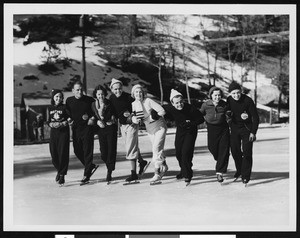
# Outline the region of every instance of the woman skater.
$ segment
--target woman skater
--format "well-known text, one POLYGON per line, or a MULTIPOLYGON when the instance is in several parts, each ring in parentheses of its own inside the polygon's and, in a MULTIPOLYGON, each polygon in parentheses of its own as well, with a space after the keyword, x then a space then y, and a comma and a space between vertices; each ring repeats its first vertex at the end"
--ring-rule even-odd
POLYGON ((204 116, 206 121, 208 134, 208 148, 214 158, 216 162, 215 168, 218 182, 222 183, 224 179, 223 178, 223 174, 227 172, 229 156, 230 139, 229 132, 229 127, 226 120, 226 114, 228 110, 228 104, 222 100, 223 94, 222 90, 220 88, 213 86, 209 91, 209 100, 203 103, 200 110, 204 116))
POLYGON ((137 84, 132 88, 131 95, 135 100, 132 104, 132 112, 135 114, 132 118, 132 122, 137 124, 143 121, 145 125, 152 144, 152 154, 153 152, 152 161, 154 164, 154 177, 150 180, 151 184, 159 183, 164 175, 167 171, 168 167, 165 160, 164 149, 165 140, 167 129, 166 123, 163 117, 165 115, 165 111, 162 106, 157 103, 151 99, 146 97, 146 93, 141 85, 137 84))
POLYGON ((69 162, 69 150, 70 134, 70 130, 68 124, 68 116, 65 105, 63 103, 63 92, 60 90, 54 89, 56 90, 52 90, 51 97, 51 105, 48 109, 49 113, 49 117, 48 124, 51 129, 50 132, 50 140, 49 144, 50 152, 52 158, 52 162, 54 166, 57 171, 57 174, 55 180, 57 182, 62 186, 65 182, 65 175, 67 174, 69 162))
POLYGON ((117 148, 117 132, 118 130, 115 117, 115 113, 111 105, 110 100, 106 99, 107 91, 103 86, 99 85, 93 90, 93 96, 96 100, 92 104, 92 109, 96 116, 97 124, 99 127, 97 132, 100 146, 101 158, 105 163, 107 168, 107 172, 106 181, 109 183, 112 179, 112 173, 115 169, 116 158, 117 148))

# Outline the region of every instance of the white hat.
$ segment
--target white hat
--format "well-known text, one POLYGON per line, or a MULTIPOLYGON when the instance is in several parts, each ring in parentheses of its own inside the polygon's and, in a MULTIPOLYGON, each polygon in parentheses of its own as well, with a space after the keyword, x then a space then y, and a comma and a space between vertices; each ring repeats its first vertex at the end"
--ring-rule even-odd
POLYGON ((121 81, 114 78, 113 77, 110 85, 111 90, 112 88, 112 86, 117 83, 120 83, 123 87, 123 83, 121 81))
POLYGON ((133 86, 131 91, 131 95, 134 99, 134 92, 137 88, 141 88, 143 92, 144 95, 144 91, 142 85, 138 84, 137 84, 133 86))
POLYGON ((183 95, 181 93, 174 89, 171 89, 170 98, 171 103, 172 101, 172 100, 175 96, 179 96, 178 95, 183 97, 183 95))

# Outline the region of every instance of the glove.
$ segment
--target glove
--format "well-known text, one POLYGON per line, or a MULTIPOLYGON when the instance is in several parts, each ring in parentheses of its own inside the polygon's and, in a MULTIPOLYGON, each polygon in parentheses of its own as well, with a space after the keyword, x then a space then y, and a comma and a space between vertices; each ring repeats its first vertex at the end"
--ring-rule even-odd
POLYGON ((63 121, 62 123, 61 121, 62 126, 64 127, 68 125, 68 122, 67 121, 63 121))
POLYGON ((153 108, 150 113, 151 117, 154 121, 158 120, 160 116, 158 115, 157 110, 156 112, 153 108))

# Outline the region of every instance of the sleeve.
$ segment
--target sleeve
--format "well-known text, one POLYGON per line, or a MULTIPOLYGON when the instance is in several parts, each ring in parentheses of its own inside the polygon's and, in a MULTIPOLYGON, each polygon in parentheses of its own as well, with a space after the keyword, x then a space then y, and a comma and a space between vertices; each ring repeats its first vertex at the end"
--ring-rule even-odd
POLYGON ((259 122, 259 118, 258 114, 257 109, 252 99, 250 97, 250 102, 249 111, 252 118, 252 127, 251 132, 254 134, 256 134, 258 129, 259 122))
POLYGON ((191 114, 193 115, 191 123, 193 125, 198 125, 203 123, 204 122, 204 118, 202 114, 195 106, 191 106, 191 114))
POLYGON ((71 112, 69 102, 70 104, 69 99, 68 97, 66 100, 66 112, 69 118, 73 119, 71 116, 71 112))
POLYGON ((205 103, 206 102, 202 103, 200 110, 200 112, 203 114, 201 115, 206 115, 206 104, 205 103))
POLYGON ((166 112, 162 106, 153 100, 151 99, 149 99, 150 108, 154 109, 157 113, 159 116, 163 116, 167 113, 166 112))
POLYGON ((172 107, 171 105, 164 105, 162 106, 165 111, 166 115, 165 113, 165 118, 167 118, 173 121, 175 120, 173 115, 172 112, 171 106, 172 107))

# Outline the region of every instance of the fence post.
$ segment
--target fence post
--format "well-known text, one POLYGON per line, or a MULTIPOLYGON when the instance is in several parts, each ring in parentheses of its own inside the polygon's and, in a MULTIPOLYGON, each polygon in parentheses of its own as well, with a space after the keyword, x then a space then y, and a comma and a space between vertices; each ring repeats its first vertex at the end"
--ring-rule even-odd
POLYGON ((272 124, 272 108, 270 108, 270 119, 269 122, 271 126, 272 124))

